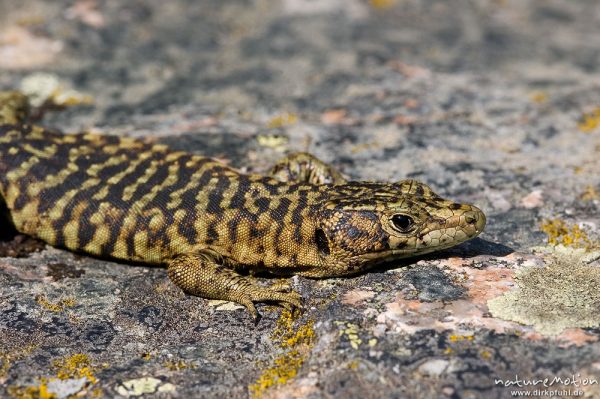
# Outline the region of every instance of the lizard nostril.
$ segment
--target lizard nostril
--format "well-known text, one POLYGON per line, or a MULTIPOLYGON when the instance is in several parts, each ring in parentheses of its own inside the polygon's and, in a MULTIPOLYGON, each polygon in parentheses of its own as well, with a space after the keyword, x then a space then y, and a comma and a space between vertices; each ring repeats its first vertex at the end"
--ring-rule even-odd
POLYGON ((465 219, 466 223, 471 224, 476 224, 477 220, 477 219, 473 214, 469 214, 465 216, 465 219))

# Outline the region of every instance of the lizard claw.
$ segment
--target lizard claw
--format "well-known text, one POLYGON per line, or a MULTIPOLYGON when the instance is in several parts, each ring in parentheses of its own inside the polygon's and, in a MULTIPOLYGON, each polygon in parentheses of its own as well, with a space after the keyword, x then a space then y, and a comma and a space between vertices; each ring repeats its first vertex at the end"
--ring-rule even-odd
POLYGON ((255 325, 257 325, 260 320, 262 316, 258 312, 252 300, 248 297, 245 297, 238 300, 237 301, 241 304, 246 307, 254 321, 255 325))
POLYGON ((261 314, 257 312, 254 316, 253 314, 254 323, 255 327, 259 325, 258 324, 262 318, 262 316, 261 314))
POLYGON ((301 295, 293 291, 284 293, 267 289, 253 292, 253 295, 245 296, 241 298, 235 298, 234 300, 246 307, 257 326, 262 317, 255 307, 254 302, 273 302, 292 313, 296 310, 303 310, 304 308, 301 301, 302 299, 301 295))
POLYGON ((287 310, 291 313, 293 313, 295 306, 290 303, 286 302, 281 302, 280 304, 283 308, 287 310))

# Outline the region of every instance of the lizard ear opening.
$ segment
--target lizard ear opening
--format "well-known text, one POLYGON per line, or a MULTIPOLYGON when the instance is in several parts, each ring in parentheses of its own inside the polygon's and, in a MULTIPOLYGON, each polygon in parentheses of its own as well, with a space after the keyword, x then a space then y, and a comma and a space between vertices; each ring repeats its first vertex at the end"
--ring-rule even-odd
POLYGON ((315 242, 319 251, 324 255, 329 255, 330 253, 330 249, 328 240, 324 232, 321 228, 317 228, 315 231, 315 242))

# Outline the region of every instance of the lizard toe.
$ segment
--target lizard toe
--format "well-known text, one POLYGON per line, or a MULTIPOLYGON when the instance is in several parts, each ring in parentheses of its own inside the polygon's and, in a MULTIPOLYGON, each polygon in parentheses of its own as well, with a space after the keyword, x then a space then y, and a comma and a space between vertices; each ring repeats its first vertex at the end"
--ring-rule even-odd
POLYGON ((281 295, 278 301, 280 305, 286 307, 285 305, 291 305, 293 311, 293 308, 299 309, 303 309, 302 299, 301 295, 297 293, 292 291, 293 292, 285 293, 278 293, 281 295))
POLYGON ((286 281, 279 281, 268 287, 272 290, 277 292, 288 293, 292 291, 291 285, 286 281))
POLYGON ((255 302, 274 302, 286 308, 286 304, 294 308, 302 309, 302 299, 301 295, 295 292, 279 292, 271 290, 264 290, 256 293, 251 299, 255 302))
POLYGON ((258 312, 253 302, 250 298, 251 297, 241 297, 243 298, 236 299, 236 301, 246 307, 254 321, 255 325, 257 325, 260 320, 261 316, 258 312))

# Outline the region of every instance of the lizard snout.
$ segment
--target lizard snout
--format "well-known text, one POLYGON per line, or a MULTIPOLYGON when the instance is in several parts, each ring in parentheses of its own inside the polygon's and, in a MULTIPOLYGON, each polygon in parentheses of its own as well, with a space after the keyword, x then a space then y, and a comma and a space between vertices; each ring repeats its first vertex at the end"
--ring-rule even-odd
POLYGON ((471 210, 465 212, 463 215, 464 220, 467 225, 474 227, 475 231, 475 235, 476 235, 482 232, 486 224, 486 218, 484 213, 477 207, 471 206, 471 210))

